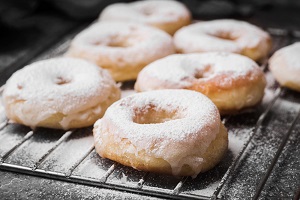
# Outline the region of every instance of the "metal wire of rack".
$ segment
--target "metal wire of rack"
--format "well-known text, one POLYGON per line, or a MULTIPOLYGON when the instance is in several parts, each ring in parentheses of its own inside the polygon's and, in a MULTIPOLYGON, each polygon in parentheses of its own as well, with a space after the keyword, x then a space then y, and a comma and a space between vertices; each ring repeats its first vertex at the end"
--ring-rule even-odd
MULTIPOLYGON (((299 94, 279 87, 275 82, 268 87, 269 94, 259 108, 245 112, 238 116, 225 116, 223 121, 234 139, 239 138, 242 142, 236 155, 228 155, 216 168, 193 179, 186 177, 179 178, 138 171, 99 157, 95 152, 90 128, 71 130, 65 132, 56 130, 38 128, 34 130, 20 125, 9 123, 7 119, 3 119, 0 123, 0 169, 25 174, 104 188, 170 199, 233 199, 242 193, 246 196, 257 200, 261 195, 270 195, 265 193, 268 181, 272 178, 272 174, 283 153, 292 140, 299 135, 299 128, 300 99, 299 94), (259 170, 259 176, 253 178, 254 184, 247 194, 244 190, 242 181, 248 181, 247 177, 242 175, 249 167, 244 170, 245 163, 249 162, 247 157, 257 153, 254 149, 259 146, 257 138, 267 133, 261 129, 268 128, 276 131, 277 124, 272 125, 271 118, 276 121, 276 114, 279 108, 285 113, 282 117, 287 117, 291 123, 283 124, 286 133, 274 139, 275 147, 270 151, 270 155, 262 165, 266 165, 263 170, 259 170), (80 147, 75 156, 66 148, 73 149, 80 147), (293 103, 293 109, 289 110, 289 104, 286 105, 286 99, 293 103), (240 192, 230 189, 233 186, 240 186, 240 192), (60 152, 68 154, 61 157, 60 152), (240 136, 246 132, 247 136, 240 136), (11 141, 4 145, 4 141, 11 141), (26 157, 32 160, 25 161, 26 157), (235 136, 238 132, 239 137, 235 136)), ((290 31, 279 29, 267 29, 274 38, 274 45, 273 52, 278 49, 300 39, 299 31, 290 31)), ((66 50, 71 38, 77 33, 73 33, 67 37, 47 52, 35 59, 39 60, 60 55, 66 50)), ((123 91, 132 89, 132 83, 127 83, 122 86, 123 91)), ((267 74, 267 60, 261 65, 267 74)), ((291 198, 297 192, 298 188, 288 194, 291 198)), ((300 185, 299 180, 293 183, 294 188, 300 185)), ((300 179, 299 173, 295 173, 295 177, 300 179)), ((2 86, 0 92, 4 91, 2 86)), ((251 167, 255 167, 253 163, 251 167)))

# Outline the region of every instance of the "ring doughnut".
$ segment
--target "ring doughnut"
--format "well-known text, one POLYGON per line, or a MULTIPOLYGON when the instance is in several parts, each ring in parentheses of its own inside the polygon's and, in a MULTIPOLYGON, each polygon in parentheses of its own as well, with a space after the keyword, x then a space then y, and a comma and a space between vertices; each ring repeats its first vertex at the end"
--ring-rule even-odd
POLYGON ((225 19, 223 20, 216 20, 204 22, 200 22, 184 27, 176 32, 174 36, 174 41, 177 52, 182 53, 196 53, 218 51, 225 52, 229 52, 241 54, 246 56, 256 61, 260 60, 267 56, 271 48, 271 39, 268 33, 255 26, 245 22, 234 20, 225 19))
POLYGON ((300 92, 300 81, 299 77, 300 73, 300 42, 298 42, 291 45, 285 47, 275 52, 275 54, 270 58, 269 63, 269 68, 272 74, 273 74, 275 78, 280 84, 281 85, 286 87, 300 92))
POLYGON ((99 18, 100 21, 114 20, 115 21, 129 21, 142 23, 153 26, 167 32, 172 35, 179 29, 184 26, 190 24, 191 20, 191 14, 187 8, 181 3, 176 1, 164 0, 148 0, 146 1, 141 1, 129 3, 119 3, 113 4, 105 8, 102 12, 99 18))
POLYGON ((79 34, 74 38, 66 55, 72 57, 76 57, 85 59, 95 63, 101 67, 108 70, 116 81, 122 81, 136 79, 137 75, 142 68, 148 64, 158 59, 174 53, 175 51, 171 36, 162 31, 142 24, 118 22, 101 22, 93 25, 79 34))
POLYGON ((248 58, 238 54, 228 53, 208 52, 210 53, 186 54, 182 54, 172 55, 154 62, 143 69, 140 73, 135 84, 135 90, 140 92, 143 91, 163 89, 188 89, 200 92, 209 97, 217 106, 221 114, 229 114, 234 113, 243 108, 252 106, 260 102, 264 94, 264 90, 266 83, 264 75, 262 71, 255 62, 248 58))
POLYGON ((121 99, 108 108, 103 118, 99 120, 95 123, 93 131, 96 151, 102 157, 111 159, 127 166, 130 166, 139 170, 170 174, 177 176, 196 176, 198 173, 206 171, 213 167, 221 160, 227 149, 228 145, 228 139, 227 130, 221 122, 219 113, 215 105, 205 96, 197 92, 186 90, 160 90, 133 94, 121 99))
POLYGON ((92 125, 98 119, 102 117, 107 107, 120 98, 120 90, 115 83, 107 71, 101 69, 95 65, 83 60, 71 58, 55 58, 47 60, 39 61, 31 64, 16 72, 10 77, 5 86, 3 93, 3 102, 6 114, 9 119, 15 122, 23 124, 32 127, 43 127, 63 129, 78 128, 92 125))

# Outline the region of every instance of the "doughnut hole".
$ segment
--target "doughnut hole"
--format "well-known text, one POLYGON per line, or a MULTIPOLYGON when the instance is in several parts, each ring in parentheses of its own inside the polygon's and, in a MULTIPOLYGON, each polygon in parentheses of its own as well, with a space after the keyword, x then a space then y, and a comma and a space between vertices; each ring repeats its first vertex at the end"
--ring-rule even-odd
POLYGON ((94 46, 105 46, 115 48, 126 48, 134 46, 144 40, 143 39, 137 32, 135 35, 136 29, 137 28, 133 26, 129 28, 131 33, 128 35, 110 35, 108 39, 103 41, 101 40, 95 40, 90 42, 91 45, 94 46))
POLYGON ((102 46, 115 47, 126 48, 130 46, 132 46, 132 44, 130 44, 124 40, 123 41, 118 39, 114 40, 111 40, 107 43, 105 43, 101 41, 95 41, 91 43, 93 47, 94 46, 102 46))
POLYGON ((153 15, 153 14, 155 11, 153 7, 148 7, 144 6, 146 7, 141 8, 140 12, 144 15, 147 16, 153 15))
POLYGON ((234 41, 238 38, 237 37, 233 35, 229 32, 221 31, 214 33, 208 33, 208 35, 219 38, 220 39, 225 40, 234 41))
POLYGON ((153 124, 162 123, 173 120, 179 119, 183 118, 182 117, 178 110, 173 109, 167 110, 163 109, 159 109, 156 107, 152 105, 151 105, 144 108, 139 108, 134 110, 135 114, 133 118, 133 122, 140 124, 153 124))
POLYGON ((121 37, 117 35, 112 35, 114 36, 111 36, 109 41, 107 45, 107 46, 112 47, 117 47, 126 48, 130 46, 132 46, 132 44, 128 43, 128 40, 123 37, 121 37))
POLYGON ((23 88, 23 86, 19 84, 17 84, 17 88, 20 90, 24 89, 23 88))
POLYGON ((204 70, 197 70, 197 67, 195 72, 194 74, 194 78, 197 79, 207 78, 213 74, 214 73, 214 69, 213 69, 212 65, 208 65, 204 67, 204 70))
POLYGON ((62 85, 67 84, 71 82, 72 81, 66 78, 64 78, 60 76, 58 76, 57 78, 56 76, 55 83, 55 84, 60 85, 62 85))

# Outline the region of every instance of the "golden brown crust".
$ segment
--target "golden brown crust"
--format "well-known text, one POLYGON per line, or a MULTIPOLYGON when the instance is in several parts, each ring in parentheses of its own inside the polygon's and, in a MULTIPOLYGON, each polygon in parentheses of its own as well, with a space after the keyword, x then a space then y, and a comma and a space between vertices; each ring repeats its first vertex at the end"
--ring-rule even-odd
POLYGON ((263 71, 259 68, 255 62, 244 56, 233 54, 203 53, 201 54, 197 54, 173 55, 151 64, 144 68, 139 75, 135 84, 135 90, 139 92, 169 88, 174 89, 178 88, 192 90, 202 93, 212 100, 219 110, 221 114, 233 114, 242 109, 256 105, 262 100, 266 83, 263 71))
MULTIPOLYGON (((114 134, 107 131, 106 133, 102 133, 102 137, 104 137, 101 144, 95 141, 95 145, 96 151, 100 154, 99 150, 101 145, 101 149, 105 148, 105 152, 101 151, 102 157, 111 159, 124 165, 132 167, 139 170, 147 171, 172 175, 172 170, 170 164, 166 161, 161 158, 156 158, 152 156, 146 154, 145 150, 140 150, 136 155, 128 150, 136 148, 128 139, 124 138, 120 140, 114 138, 114 134)), ((228 138, 227 131, 223 124, 220 122, 220 129, 215 140, 213 140, 202 157, 203 157, 204 161, 202 164, 202 172, 206 171, 212 168, 217 164, 218 164, 225 154, 227 150, 228 146, 228 138)), ((179 172, 178 176, 192 176, 195 174, 189 166, 184 165, 180 172, 179 172)), ((198 145, 203 145, 200 140, 198 145)), ((96 134, 94 128, 94 135, 96 134)), ((195 156, 201 156, 200 154, 195 156)), ((172 149, 169 150, 172 151, 172 149)))
MULTIPOLYGON (((119 88, 116 88, 112 86, 111 91, 112 89, 110 96, 108 96, 106 100, 98 104, 97 106, 91 107, 85 110, 83 110, 77 113, 73 113, 74 117, 69 123, 67 127, 63 126, 60 122, 62 121, 64 117, 68 117, 67 116, 61 113, 55 113, 44 120, 39 122, 36 126, 37 127, 44 127, 57 129, 61 129, 80 128, 90 126, 94 124, 96 120, 97 120, 103 116, 106 110, 111 104, 119 99, 121 94, 119 88), (92 111, 96 109, 101 109, 101 113, 97 113, 97 114, 92 111), (79 118, 83 115, 85 115, 89 117, 84 120, 79 118)), ((15 109, 23 106, 19 104, 26 103, 21 101, 18 101, 18 102, 7 105, 6 112, 6 113, 10 120, 14 121, 14 122, 27 125, 24 121, 20 119, 16 113, 12 112, 15 109)))
POLYGON ((117 60, 118 64, 116 66, 115 62, 116 62, 115 58, 111 59, 111 57, 105 54, 101 54, 95 55, 91 54, 89 51, 85 51, 79 48, 73 47, 72 44, 69 50, 66 55, 67 56, 81 58, 94 62, 96 65, 101 66, 101 68, 108 70, 114 80, 119 81, 134 80, 137 76, 140 71, 150 62, 146 60, 141 62, 129 62, 125 61, 121 56, 117 60))
POLYGON ((265 78, 262 72, 258 73, 254 72, 256 73, 250 74, 246 77, 238 79, 227 84, 222 84, 227 75, 221 75, 214 78, 208 81, 203 82, 201 79, 195 80, 192 86, 184 89, 194 90, 202 93, 211 99, 215 103, 219 110, 221 114, 233 114, 242 108, 245 108, 253 106, 260 102, 264 94, 264 90, 266 83, 265 78))
POLYGON ((287 82, 283 84, 282 85, 293 90, 300 92, 300 85, 296 84, 298 83, 291 82, 287 82))
POLYGON ((257 46, 253 48, 244 48, 241 53, 241 54, 250 58, 255 61, 260 62, 264 60, 268 55, 271 50, 272 46, 272 42, 271 37, 267 37, 264 44, 260 44, 257 46))

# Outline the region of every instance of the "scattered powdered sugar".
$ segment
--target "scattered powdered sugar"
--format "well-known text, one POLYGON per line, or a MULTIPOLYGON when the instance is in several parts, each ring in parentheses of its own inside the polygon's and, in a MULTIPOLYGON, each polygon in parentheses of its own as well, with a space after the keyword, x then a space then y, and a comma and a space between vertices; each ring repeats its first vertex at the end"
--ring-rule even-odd
POLYGON ((128 176, 126 176, 122 171, 122 176, 120 180, 122 184, 126 184, 127 182, 128 176))
MULTIPOLYGON (((148 155, 163 159, 169 162, 172 167, 174 175, 179 172, 185 163, 192 167, 196 175, 201 171, 201 164, 204 160, 201 156, 209 145, 219 131, 220 117, 217 108, 208 98, 201 94, 193 91, 185 90, 158 90, 147 92, 139 93, 126 97, 115 103, 107 110, 105 116, 95 124, 96 129, 93 133, 99 134, 101 131, 109 129, 118 139, 127 138, 136 148, 135 153, 141 150, 145 150, 148 155), (166 121, 159 123, 152 123, 140 124, 133 121, 138 112, 147 113, 147 109, 154 109, 158 112, 176 113, 179 117, 175 119, 166 121)), ((102 139, 96 135, 96 141, 102 139)))
POLYGON ((234 81, 245 78, 250 74, 256 75, 258 73, 262 74, 262 73, 257 64, 249 58, 237 54, 227 53, 209 52, 211 53, 184 54, 171 55, 152 63, 145 67, 140 73, 137 79, 136 86, 142 91, 165 88, 186 88, 194 84, 195 79, 200 78, 204 83, 213 80, 216 76, 225 75, 226 79, 221 82, 215 83, 223 87, 230 86, 234 81))
MULTIPOLYGON (((238 155, 244 145, 244 144, 246 140, 247 139, 240 138, 239 136, 232 134, 228 134, 228 140, 229 142, 228 147, 235 157, 238 155)), ((244 134, 248 137, 247 133, 244 134)))
POLYGON ((202 195, 204 196, 211 197, 215 191, 219 184, 219 181, 212 183, 204 188, 203 189, 195 190, 192 191, 192 194, 202 195))
POLYGON ((104 9, 100 16, 100 20, 115 20, 132 21, 144 23, 149 24, 158 23, 173 23, 180 19, 184 18, 190 15, 189 12, 184 5, 176 1, 164 0, 150 0, 146 1, 141 1, 129 3, 121 3, 113 4, 109 6, 104 9))
POLYGON ((60 113, 64 115, 71 115, 95 107, 101 103, 106 101, 110 94, 112 87, 117 87, 107 71, 101 69, 95 65, 83 60, 71 58, 56 58, 37 62, 27 66, 13 74, 7 82, 3 95, 3 101, 5 106, 10 106, 14 105, 14 109, 7 109, 7 112, 11 112, 18 116, 23 122, 28 122, 29 125, 33 126, 46 119, 53 114, 60 113))

